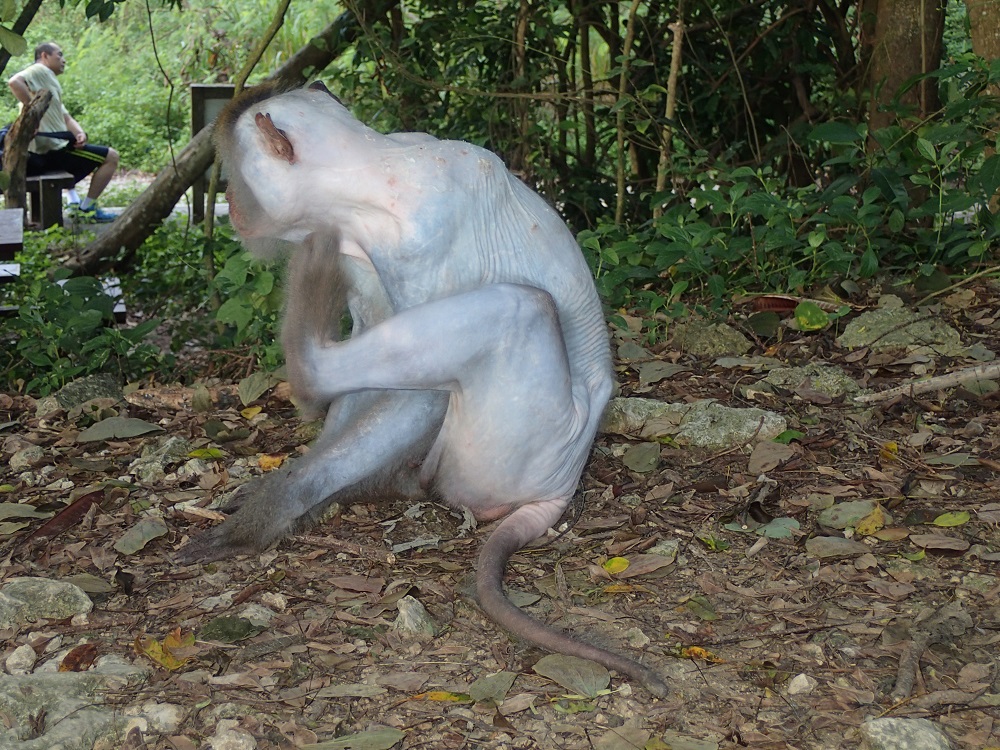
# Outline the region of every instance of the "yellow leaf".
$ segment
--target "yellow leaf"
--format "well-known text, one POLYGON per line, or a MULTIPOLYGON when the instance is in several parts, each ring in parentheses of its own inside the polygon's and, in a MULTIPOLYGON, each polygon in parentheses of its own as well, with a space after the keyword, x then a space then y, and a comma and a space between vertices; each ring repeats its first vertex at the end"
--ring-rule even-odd
POLYGON ((712 652, 702 647, 693 646, 682 649, 681 654, 684 658, 699 659, 713 663, 724 663, 722 659, 718 657, 712 652))
POLYGON ((623 572, 629 567, 629 563, 628 559, 621 557, 614 557, 609 559, 602 564, 603 569, 609 573, 616 574, 623 572))
POLYGON ((174 671, 178 669, 191 659, 196 650, 194 633, 182 634, 179 628, 172 632, 161 642, 153 638, 137 638, 134 644, 135 651, 139 654, 145 656, 155 663, 170 671, 174 671))
POLYGON ((882 445, 879 454, 881 459, 885 461, 894 461, 898 460, 898 444, 894 441, 888 441, 882 445))
POLYGON ((861 536, 869 536, 874 534, 885 526, 885 515, 883 510, 880 505, 876 505, 873 511, 863 518, 856 524, 855 529, 856 533, 861 536))
POLYGON ((287 457, 287 454, 262 454, 258 460, 259 465, 263 472, 270 471, 279 468, 287 457))
POLYGON ((455 693, 447 691, 431 691, 413 696, 413 700, 425 700, 445 702, 471 702, 471 697, 467 694, 455 693))
POLYGON ((169 633, 164 639, 163 643, 164 647, 172 650, 176 650, 180 648, 188 648, 195 645, 195 635, 193 631, 189 632, 185 635, 179 627, 169 633))
POLYGON ((240 413, 245 419, 250 420, 254 417, 258 415, 262 410, 262 406, 253 406, 242 409, 240 413))
POLYGON ((621 583, 615 583, 604 587, 603 592, 607 594, 620 594, 638 592, 644 592, 648 590, 643 586, 635 584, 621 583))

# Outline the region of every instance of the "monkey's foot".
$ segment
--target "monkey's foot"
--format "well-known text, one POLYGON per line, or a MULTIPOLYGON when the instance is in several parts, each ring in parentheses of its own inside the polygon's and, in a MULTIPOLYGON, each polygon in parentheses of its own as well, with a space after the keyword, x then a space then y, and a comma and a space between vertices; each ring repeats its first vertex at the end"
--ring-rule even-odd
POLYGON ((275 472, 270 475, 246 484, 237 489, 227 501, 227 508, 238 508, 223 523, 198 535, 177 553, 177 558, 181 563, 208 562, 245 554, 257 554, 273 546, 283 537, 293 531, 294 519, 282 519, 281 506, 275 503, 274 489, 281 486, 286 477, 277 475, 286 472, 275 472))

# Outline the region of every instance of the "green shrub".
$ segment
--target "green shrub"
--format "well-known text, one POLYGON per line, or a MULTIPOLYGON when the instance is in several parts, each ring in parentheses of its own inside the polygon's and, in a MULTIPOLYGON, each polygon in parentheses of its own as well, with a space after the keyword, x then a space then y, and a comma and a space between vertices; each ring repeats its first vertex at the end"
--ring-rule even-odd
POLYGON ((24 392, 45 396, 75 378, 94 373, 114 373, 125 382, 161 369, 165 361, 158 349, 143 340, 160 322, 153 318, 133 328, 112 328, 114 300, 105 293, 101 280, 89 277, 75 277, 59 283, 45 279, 30 281, 17 315, 4 328, 5 345, 0 350, 0 372, 6 382, 15 384, 24 392))
POLYGON ((997 99, 980 95, 987 85, 1000 81, 1000 60, 987 67, 971 56, 935 73, 962 92, 934 119, 906 129, 896 126, 869 135, 866 125, 829 121, 812 129, 803 147, 827 152, 822 172, 813 184, 798 188, 770 168, 728 167, 697 153, 688 161, 688 189, 678 194, 652 196, 650 202, 668 206, 660 217, 632 229, 605 223, 578 236, 595 273, 600 293, 610 305, 680 314, 676 300, 683 291, 720 308, 741 291, 799 291, 837 277, 867 278, 879 272, 929 274, 940 263, 956 270, 986 261, 1000 234, 1000 227, 987 206, 1000 186, 1000 156, 991 152, 993 126, 1000 114, 997 99))
POLYGON ((276 272, 251 256, 241 246, 232 252, 215 278, 214 285, 224 300, 216 314, 216 319, 227 327, 220 338, 223 345, 247 349, 261 369, 273 370, 284 361, 277 334, 283 297, 276 272))

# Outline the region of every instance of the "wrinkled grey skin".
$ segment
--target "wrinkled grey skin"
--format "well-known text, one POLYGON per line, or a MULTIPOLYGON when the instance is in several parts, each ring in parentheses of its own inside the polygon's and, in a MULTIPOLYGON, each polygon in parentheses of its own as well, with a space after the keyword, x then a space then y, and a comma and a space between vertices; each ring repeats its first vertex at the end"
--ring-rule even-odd
POLYGON ((186 559, 216 559, 267 548, 282 537, 315 521, 330 503, 395 494, 410 497, 432 495, 485 521, 502 520, 484 544, 477 567, 477 593, 481 606, 498 624, 546 649, 592 659, 642 681, 657 696, 667 692, 659 676, 639 663, 574 639, 527 616, 503 596, 502 579, 508 557, 556 523, 572 499, 612 388, 612 369, 604 319, 592 278, 572 234, 554 210, 508 171, 496 156, 476 146, 419 134, 381 135, 359 122, 326 89, 309 88, 269 97, 266 91, 232 104, 217 123, 218 145, 229 168, 231 219, 250 249, 266 254, 278 241, 296 245, 289 262, 288 303, 282 334, 291 386, 308 409, 328 413, 323 433, 307 456, 283 472, 251 485, 238 512, 184 549, 186 559), (355 324, 350 339, 336 341, 337 321, 346 305, 355 324))

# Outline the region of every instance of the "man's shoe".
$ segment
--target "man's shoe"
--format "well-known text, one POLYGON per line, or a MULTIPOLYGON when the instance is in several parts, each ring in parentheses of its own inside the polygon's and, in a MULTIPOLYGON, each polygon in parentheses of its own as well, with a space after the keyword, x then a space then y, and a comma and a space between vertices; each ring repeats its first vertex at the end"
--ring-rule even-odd
POLYGON ((100 209, 96 204, 91 204, 91 206, 85 209, 81 207, 76 207, 75 214, 79 221, 84 222, 89 222, 106 223, 114 221, 117 217, 116 215, 100 209))

